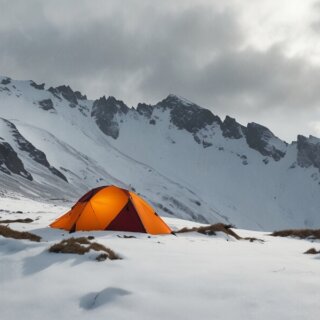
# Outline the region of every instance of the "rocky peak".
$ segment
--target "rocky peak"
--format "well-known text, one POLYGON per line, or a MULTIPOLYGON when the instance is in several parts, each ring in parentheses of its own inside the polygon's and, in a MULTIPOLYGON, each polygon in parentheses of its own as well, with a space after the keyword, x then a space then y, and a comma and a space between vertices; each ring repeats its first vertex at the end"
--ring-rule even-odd
POLYGON ((10 84, 11 80, 9 77, 6 77, 1 80, 1 84, 4 85, 10 84))
POLYGON ((82 95, 80 91, 75 91, 74 94, 78 100, 87 100, 87 96, 86 95, 82 95))
POLYGON ((167 108, 174 108, 175 106, 182 105, 188 106, 191 105, 197 105, 192 102, 186 99, 179 96, 173 94, 169 94, 166 98, 159 102, 157 105, 162 107, 166 109, 167 108))
POLYGON ((306 168, 312 166, 317 167, 320 171, 320 139, 310 136, 307 139, 306 137, 302 135, 298 135, 297 140, 297 151, 298 149, 297 157, 297 162, 300 167, 304 167, 306 168))
POLYGON ((221 126, 222 133, 224 137, 234 139, 238 139, 242 138, 245 134, 246 132, 246 128, 237 122, 236 121, 235 119, 228 116, 227 115, 225 119, 222 124, 221 122, 220 128, 221 126))
POLYGON ((31 86, 38 90, 44 90, 45 84, 46 83, 38 84, 34 82, 35 81, 30 80, 30 86, 31 86))
POLYGON ((125 105, 123 101, 115 99, 114 97, 110 96, 107 98, 104 96, 99 99, 94 101, 92 108, 91 116, 94 118, 97 124, 101 131, 115 139, 117 139, 119 135, 119 125, 116 118, 115 118, 117 114, 128 114, 129 108, 125 105))
POLYGON ((102 99, 104 98, 105 101, 104 102, 107 107, 108 108, 112 109, 117 110, 117 112, 123 113, 126 114, 129 110, 128 106, 121 100, 117 100, 115 97, 111 96, 109 96, 106 100, 105 95, 102 99))
POLYGON ((249 123, 246 129, 246 140, 248 144, 251 148, 256 150, 265 156, 271 156, 274 160, 279 161, 285 154, 285 149, 287 144, 278 138, 267 128, 261 125, 254 123, 249 123))
POLYGON ((138 103, 137 107, 136 109, 139 114, 144 116, 148 118, 148 120, 151 116, 153 112, 153 108, 155 108, 151 105, 150 105, 143 103, 138 103))
POLYGON ((70 102, 70 106, 73 107, 74 107, 78 104, 77 95, 69 86, 62 85, 55 88, 51 87, 47 90, 56 96, 61 96, 65 99, 70 102))
POLYGON ((217 116, 213 115, 211 111, 203 108, 183 98, 170 94, 169 96, 157 104, 156 107, 166 109, 170 109, 171 122, 179 129, 184 129, 194 134, 208 125, 215 123, 221 124, 221 119, 217 116))

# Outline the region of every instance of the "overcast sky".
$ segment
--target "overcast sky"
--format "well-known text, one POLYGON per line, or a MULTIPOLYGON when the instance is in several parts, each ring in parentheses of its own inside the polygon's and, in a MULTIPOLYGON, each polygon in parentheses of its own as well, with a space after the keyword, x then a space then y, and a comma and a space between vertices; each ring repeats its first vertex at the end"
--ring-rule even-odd
POLYGON ((139 102, 155 103, 173 92, 195 102, 223 118, 227 114, 235 118, 244 125, 253 121, 267 126, 278 136, 288 141, 295 140, 298 133, 320 136, 320 1, 302 0, 175 0, 37 0, 0 0, 0 74, 9 76, 15 79, 31 79, 51 85, 67 84, 95 99, 103 95, 113 95, 133 107, 139 102))

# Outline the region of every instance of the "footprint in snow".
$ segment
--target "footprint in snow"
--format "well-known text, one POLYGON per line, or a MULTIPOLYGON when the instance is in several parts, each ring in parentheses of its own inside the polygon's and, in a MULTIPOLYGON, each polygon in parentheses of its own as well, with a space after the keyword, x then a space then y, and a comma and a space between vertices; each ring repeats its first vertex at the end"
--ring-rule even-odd
POLYGON ((131 292, 120 288, 110 287, 109 287, 99 292, 92 292, 85 295, 80 299, 80 307, 84 309, 89 310, 97 308, 101 306, 117 300, 123 296, 131 294, 131 292))

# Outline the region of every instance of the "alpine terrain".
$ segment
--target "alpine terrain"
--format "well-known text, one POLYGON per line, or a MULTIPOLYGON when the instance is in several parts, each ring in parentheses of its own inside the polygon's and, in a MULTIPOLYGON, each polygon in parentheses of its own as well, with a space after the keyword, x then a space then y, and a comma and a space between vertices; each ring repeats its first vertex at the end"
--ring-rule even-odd
POLYGON ((140 103, 135 107, 129 107, 122 101, 112 96, 91 100, 81 93, 63 85, 53 88, 30 81, 19 81, 2 76, 0 80, 0 190, 2 198, 17 195, 36 200, 51 202, 73 202, 90 188, 112 184, 128 188, 139 193, 152 204, 160 215, 196 221, 202 223, 212 223, 221 222, 252 230, 270 230, 288 228, 316 227, 320 225, 320 138, 298 135, 297 140, 289 144, 277 137, 267 128, 256 123, 250 123, 245 127, 229 116, 223 120, 209 110, 185 99, 171 94, 155 105, 140 103))
POLYGON ((320 139, 298 136, 295 142, 288 144, 277 137, 267 128, 255 123, 243 126, 230 117, 222 120, 210 111, 178 96, 170 95, 155 105, 139 104, 133 109, 114 97, 102 97, 93 101, 68 86, 50 87, 30 81, 20 81, 0 77, 0 301, 1 319, 73 319, 154 320, 161 319, 248 320, 319 319, 319 258, 319 230, 292 230, 271 234, 271 231, 287 228, 320 228, 320 139), (105 185, 114 185, 129 191, 112 187, 98 188, 105 185), (101 218, 109 222, 101 228, 101 218), (136 193, 153 205, 148 206, 136 193), (112 219, 110 211, 116 211, 112 219))

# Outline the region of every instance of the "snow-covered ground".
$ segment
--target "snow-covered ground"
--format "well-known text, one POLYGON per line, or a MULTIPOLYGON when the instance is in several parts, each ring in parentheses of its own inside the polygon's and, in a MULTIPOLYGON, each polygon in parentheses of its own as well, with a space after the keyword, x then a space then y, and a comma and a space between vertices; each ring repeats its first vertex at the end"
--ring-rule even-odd
MULTIPOLYGON (((302 254, 311 247, 320 248, 320 244, 304 240, 270 237, 268 233, 239 230, 235 230, 238 234, 263 239, 265 243, 234 240, 223 235, 211 237, 193 233, 164 236, 149 236, 145 234, 133 234, 136 238, 124 239, 121 232, 79 232, 71 235, 64 231, 48 228, 48 224, 68 209, 68 205, 54 202, 43 203, 13 196, 0 199, 0 219, 31 218, 35 222, 28 224, 14 223, 9 226, 17 230, 25 230, 41 236, 43 240, 39 243, 23 240, 17 240, 0 237, 0 319, 61 319, 147 319, 216 319, 243 319, 247 320, 280 319, 319 319, 320 301, 320 256, 302 254), (96 262, 97 252, 92 252, 83 256, 49 253, 47 248, 69 236, 74 236, 93 235, 96 241, 112 249, 122 256, 122 260, 96 262)), ((166 222, 174 229, 198 225, 194 222, 165 217, 166 222)))

